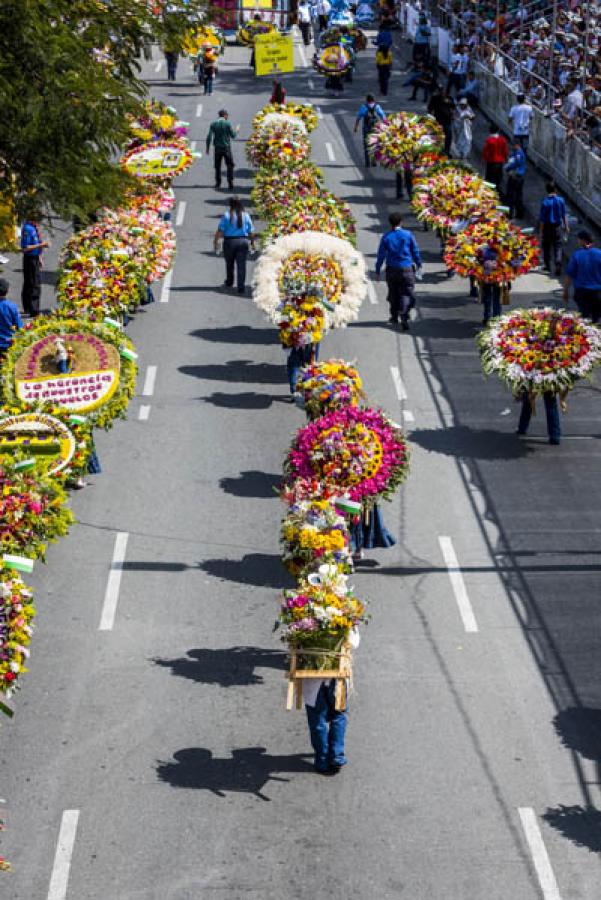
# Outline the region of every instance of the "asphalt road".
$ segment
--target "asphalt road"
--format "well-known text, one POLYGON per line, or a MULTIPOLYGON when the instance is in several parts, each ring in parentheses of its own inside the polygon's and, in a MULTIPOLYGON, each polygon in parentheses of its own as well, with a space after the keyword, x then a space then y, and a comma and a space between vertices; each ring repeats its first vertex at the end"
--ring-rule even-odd
MULTIPOLYGON (((178 201, 186 203, 169 300, 144 310, 128 329, 140 352, 140 390, 128 419, 97 440, 104 472, 72 500, 79 523, 33 574, 39 612, 29 676, 24 677, 14 721, 1 724, 0 785, 10 811, 2 848, 15 870, 0 879, 0 896, 13 900, 374 900, 541 900, 596 900, 601 895, 599 786, 601 735, 599 580, 600 505, 598 386, 582 386, 571 398, 561 447, 549 447, 540 415, 526 441, 515 436, 517 408, 499 382, 483 380, 473 339, 481 316, 460 279, 445 279, 434 238, 409 218, 427 260, 417 316, 408 335, 389 330, 383 284, 364 305, 358 324, 325 338, 323 353, 357 360, 370 399, 406 425, 414 447, 411 478, 384 515, 399 543, 389 551, 378 551, 354 579, 360 596, 369 599, 372 618, 358 654, 348 737, 349 766, 334 780, 314 776, 304 715, 284 710, 284 653, 271 633, 278 589, 287 583, 277 555, 281 506, 273 494, 292 432, 303 424, 303 413, 287 403, 284 358, 274 331, 248 298, 222 292, 223 260, 211 254, 211 238, 227 197, 214 192, 211 166, 205 158, 175 184, 178 201), (112 627, 99 630, 115 546, 125 549, 122 575, 112 627), (153 396, 141 396, 149 366, 157 366, 153 396)), ((375 81, 372 51, 360 58, 356 80, 339 99, 324 96, 323 81, 302 66, 286 80, 290 98, 307 98, 321 107, 322 119, 312 138, 314 160, 324 168, 328 188, 350 201, 360 226, 359 244, 371 264, 394 193, 391 174, 361 169, 361 144, 350 132, 359 99, 375 81)), ((251 76, 247 49, 229 48, 212 98, 204 98, 183 65, 176 85, 166 84, 154 61, 145 67, 153 94, 175 105, 202 150, 209 123, 224 104, 241 128, 236 148, 238 191, 246 196, 252 186, 242 144, 270 85, 251 76)), ((523 279, 513 297, 526 304, 557 299, 556 283, 539 274, 523 279)), ((387 109, 404 106, 397 77, 387 109)))

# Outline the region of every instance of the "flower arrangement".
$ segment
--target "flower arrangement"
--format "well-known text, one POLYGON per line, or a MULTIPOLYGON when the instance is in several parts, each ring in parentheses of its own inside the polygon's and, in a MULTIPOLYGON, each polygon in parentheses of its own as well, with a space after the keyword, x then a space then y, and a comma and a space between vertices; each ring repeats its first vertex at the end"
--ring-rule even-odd
POLYGON ((318 126, 318 117, 312 105, 308 104, 299 104, 288 102, 283 104, 273 103, 268 104, 254 116, 252 125, 254 129, 261 127, 267 117, 274 113, 285 115, 287 117, 293 117, 301 119, 307 131, 311 132, 318 126))
POLYGON ((67 496, 59 481, 43 476, 39 471, 20 470, 24 460, 6 454, 0 457, 0 546, 3 553, 21 555, 31 558, 44 558, 47 544, 67 534, 74 517, 66 506, 67 496))
POLYGON ((29 646, 33 630, 32 621, 35 615, 32 591, 25 584, 17 573, 10 570, 0 561, 0 692, 8 699, 18 687, 21 674, 27 672, 26 663, 29 656, 29 646))
POLYGON ((87 320, 80 320, 56 314, 32 321, 16 334, 13 343, 6 354, 0 372, 0 402, 12 407, 23 400, 27 406, 36 406, 46 400, 71 412, 84 412, 94 427, 109 428, 115 418, 125 418, 128 402, 135 393, 137 371, 136 354, 132 343, 120 329, 87 320), (73 362, 69 374, 61 375, 54 362, 54 349, 58 337, 72 350, 73 362))
POLYGON ((373 504, 378 497, 389 499, 397 487, 406 477, 409 464, 409 451, 401 430, 378 409, 347 407, 329 413, 300 429, 285 462, 285 475, 292 481, 301 478, 322 480, 353 500, 373 504))
POLYGON ((374 160, 385 168, 398 169, 406 162, 414 163, 422 153, 439 153, 444 142, 444 135, 441 127, 433 117, 416 115, 401 112, 391 115, 386 121, 377 123, 367 139, 368 149, 374 160))
POLYGON ((185 54, 191 57, 195 58, 201 50, 211 49, 217 51, 220 55, 224 52, 226 44, 224 33, 221 29, 213 25, 195 25, 186 34, 183 39, 182 45, 182 49, 185 54))
POLYGON ((255 267, 253 278, 253 300, 277 325, 282 294, 285 294, 288 282, 292 280, 319 287, 332 309, 328 309, 327 319, 329 327, 340 327, 357 318, 360 306, 367 293, 366 267, 364 257, 347 241, 332 235, 308 231, 278 237, 266 247, 255 267))
POLYGON ((452 164, 447 164, 425 173, 423 177, 414 183, 413 190, 412 207, 418 220, 427 222, 431 227, 447 229, 453 226, 456 222, 470 219, 473 215, 487 217, 494 211, 499 201, 497 192, 486 184, 480 176, 471 171, 452 164))
POLYGON ((312 64, 315 70, 320 74, 326 76, 338 75, 339 76, 344 75, 352 69, 354 62, 354 56, 350 48, 339 43, 323 47, 317 50, 313 58, 312 64))
POLYGON ((478 282, 505 284, 528 272, 539 264, 539 249, 536 237, 523 232, 503 215, 498 213, 485 220, 475 222, 449 239, 445 247, 444 260, 447 268, 464 277, 473 276, 478 282))
POLYGON ((164 188, 157 184, 140 185, 138 190, 131 190, 126 193, 127 206, 135 212, 143 210, 148 210, 160 215, 171 212, 175 204, 175 195, 172 188, 164 188))
POLYGON ((168 182, 188 169, 194 163, 194 156, 186 141, 182 139, 160 140, 131 147, 124 153, 120 160, 121 167, 131 175, 146 180, 158 181, 162 183, 168 182))
POLYGON ((297 290, 285 297, 281 305, 278 324, 280 342, 284 348, 300 347, 319 343, 327 326, 324 308, 318 295, 309 291, 297 290))
POLYGON ((594 368, 601 364, 601 332, 597 327, 582 320, 578 314, 566 310, 544 309, 520 309, 496 319, 477 338, 485 375, 496 373, 518 397, 524 392, 535 395, 546 392, 563 393, 571 389, 577 380, 590 376, 594 368))
POLYGON ((270 225, 261 233, 261 239, 264 244, 283 234, 290 234, 302 231, 316 231, 347 239, 354 245, 356 244, 356 222, 349 206, 330 192, 323 190, 318 194, 297 198, 289 205, 280 207, 275 210, 270 225))
POLYGON ((268 167, 279 168, 293 166, 309 158, 311 150, 311 146, 304 126, 300 120, 296 121, 292 120, 275 124, 268 129, 260 129, 252 133, 246 144, 246 153, 249 160, 255 167, 268 167))
POLYGON ((239 43, 246 46, 252 46, 258 34, 265 34, 277 30, 274 24, 270 22, 264 21, 250 20, 241 24, 237 31, 236 38, 239 43))
POLYGON ((261 219, 270 221, 282 209, 291 208, 303 199, 315 197, 323 190, 321 183, 323 179, 323 175, 320 169, 312 162, 304 161, 294 168, 287 168, 282 170, 266 169, 259 170, 255 176, 254 185, 251 195, 251 201, 261 219))
POLYGON ((310 499, 296 504, 288 510, 281 527, 282 561, 285 567, 292 575, 301 578, 316 570, 320 565, 327 564, 336 567, 340 573, 349 573, 353 571, 352 556, 349 545, 349 537, 345 518, 337 512, 329 500, 310 499))
POLYGON ((356 368, 351 364, 339 359, 331 359, 326 361, 312 363, 302 369, 298 383, 298 389, 303 397, 304 407, 310 419, 315 419, 332 411, 351 406, 356 407, 363 396, 362 381, 356 368))
POLYGON ((33 409, 23 403, 2 407, 0 411, 0 456, 16 452, 35 459, 37 471, 68 483, 85 475, 92 447, 92 429, 87 417, 74 415, 63 408, 43 401, 33 409))
POLYGON ((365 33, 354 24, 350 23, 344 26, 345 31, 343 32, 340 26, 336 25, 331 26, 321 33, 320 38, 320 42, 322 46, 336 44, 344 39, 350 39, 352 43, 354 50, 358 52, 366 49, 367 45, 367 39, 365 33))
POLYGON ((164 104, 153 97, 143 103, 139 114, 135 117, 130 117, 130 128, 133 139, 130 147, 146 143, 151 141, 176 139, 184 137, 188 131, 188 125, 178 120, 175 109, 164 104))
POLYGON ((307 129, 302 118, 293 115, 286 112, 274 112, 265 113, 257 124, 253 126, 253 130, 260 132, 264 130, 268 131, 272 131, 280 126, 284 126, 291 125, 294 129, 300 133, 307 134, 307 129))

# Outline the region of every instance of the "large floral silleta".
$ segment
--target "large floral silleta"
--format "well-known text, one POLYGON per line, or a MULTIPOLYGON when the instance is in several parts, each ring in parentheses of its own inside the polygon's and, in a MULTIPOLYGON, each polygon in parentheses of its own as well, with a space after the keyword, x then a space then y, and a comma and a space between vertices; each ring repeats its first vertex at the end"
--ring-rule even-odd
POLYGON ((368 148, 375 162, 386 168, 398 170, 406 162, 415 163, 421 155, 436 152, 442 147, 444 136, 441 126, 430 116, 421 116, 400 112, 389 116, 386 121, 377 123, 367 140, 368 148))
POLYGON ((539 264, 539 247, 535 237, 514 225, 502 214, 496 213, 487 218, 473 223, 448 240, 444 255, 445 263, 449 269, 464 277, 472 276, 481 283, 507 284, 539 264))
POLYGON ((0 560, 0 694, 8 699, 18 687, 21 674, 27 671, 26 664, 29 654, 29 646, 33 629, 32 622, 35 615, 31 589, 25 584, 17 573, 8 569, 0 560))
POLYGON ((458 165, 450 163, 435 167, 414 183, 412 200, 411 204, 418 220, 426 222, 433 227, 448 229, 460 220, 467 220, 476 215, 486 217, 493 211, 499 202, 499 198, 495 189, 490 186, 476 173, 458 165))

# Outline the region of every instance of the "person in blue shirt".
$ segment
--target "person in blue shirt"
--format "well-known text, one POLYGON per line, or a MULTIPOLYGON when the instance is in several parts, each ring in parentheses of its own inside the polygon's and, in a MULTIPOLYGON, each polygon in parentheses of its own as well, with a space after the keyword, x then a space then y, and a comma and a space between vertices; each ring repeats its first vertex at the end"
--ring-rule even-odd
POLYGON ((597 324, 601 316, 601 249, 593 246, 593 241, 589 232, 583 230, 577 234, 580 247, 572 255, 567 266, 564 290, 564 301, 568 301, 570 284, 574 285, 574 300, 582 316, 597 324))
POLYGON ((379 245, 375 269, 376 280, 380 281, 380 272, 382 265, 386 262, 386 280, 388 288, 388 301, 390 308, 390 323, 397 325, 401 316, 401 326, 404 331, 409 331, 409 316, 411 308, 415 306, 415 281, 416 271, 420 271, 422 266, 419 248, 412 233, 402 228, 402 219, 400 213, 391 213, 388 220, 392 229, 382 237, 379 245))
POLYGON ((367 95, 365 103, 361 105, 357 115, 354 127, 354 133, 356 133, 361 122, 363 129, 363 134, 365 161, 365 166, 370 167, 372 163, 368 147, 368 136, 374 129, 377 123, 386 119, 386 116, 381 106, 377 104, 372 94, 367 95))
POLYGON ((9 283, 5 278, 0 278, 0 360, 2 360, 6 352, 12 344, 15 331, 21 329, 23 325, 17 306, 11 300, 7 299, 9 288, 9 283))
POLYGON ((558 277, 561 273, 563 257, 562 232, 568 232, 566 204, 562 197, 558 196, 555 184, 549 181, 546 187, 547 195, 541 204, 539 215, 540 236, 543 252, 544 269, 551 272, 551 257, 553 257, 555 273, 558 277))
POLYGON ((419 60, 428 61, 430 56, 430 44, 431 30, 426 16, 422 14, 419 18, 418 24, 415 35, 412 54, 414 62, 419 60))
POLYGON ((23 255, 23 273, 22 300, 23 310, 26 315, 33 317, 37 316, 40 311, 41 285, 41 268, 43 251, 49 244, 42 239, 38 223, 31 219, 27 219, 22 226, 21 235, 21 248, 23 255))
POLYGON ((526 171, 526 157, 519 140, 514 139, 511 145, 511 151, 507 162, 503 168, 507 176, 506 197, 509 208, 509 214, 510 218, 516 217, 520 219, 524 217, 523 194, 523 188, 526 171))
POLYGON ((216 253, 222 240, 226 269, 225 286, 232 287, 234 282, 234 267, 236 267, 238 294, 244 294, 245 288, 247 259, 250 247, 254 250, 256 237, 251 217, 245 212, 242 201, 237 197, 232 197, 229 202, 229 210, 222 217, 214 237, 214 248, 216 253))

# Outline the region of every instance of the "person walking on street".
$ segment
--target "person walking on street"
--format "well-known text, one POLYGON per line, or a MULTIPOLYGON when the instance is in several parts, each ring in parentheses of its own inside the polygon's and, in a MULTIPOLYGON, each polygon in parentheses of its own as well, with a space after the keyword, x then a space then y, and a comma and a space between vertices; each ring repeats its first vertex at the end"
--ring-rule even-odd
POLYGON ((427 62, 430 57, 430 44, 431 30, 426 16, 423 13, 419 18, 414 40, 412 55, 414 62, 420 61, 427 62))
POLYGON ((415 287, 416 273, 420 273, 422 265, 419 248, 412 233, 402 228, 402 219, 400 213, 391 213, 388 220, 392 229, 382 237, 379 245, 375 269, 376 280, 380 281, 380 272, 382 265, 386 262, 386 279, 388 290, 388 301, 390 308, 390 324, 398 324, 400 314, 402 330, 409 331, 409 316, 411 308, 415 306, 415 287))
POLYGON ((376 64, 378 75, 380 93, 384 96, 388 96, 388 87, 391 74, 393 59, 392 49, 390 47, 386 48, 378 48, 376 52, 376 64))
POLYGON ((513 139, 510 156, 504 168, 507 177, 506 196, 510 219, 516 217, 520 219, 524 218, 523 195, 523 188, 527 165, 526 156, 519 140, 515 138, 513 139))
POLYGON ((454 88, 456 95, 462 90, 465 84, 465 77, 467 74, 467 62, 463 53, 461 45, 457 44, 454 49, 449 62, 447 87, 447 91, 450 95, 454 88), (465 65, 465 73, 463 70, 465 65))
POLYGON ((311 43, 311 12, 308 0, 300 0, 297 12, 299 27, 304 45, 307 46, 311 43))
MULTIPOLYGON (((556 445, 560 445, 561 435, 561 431, 559 409, 557 395, 551 392, 544 392, 543 397, 545 408, 549 444, 556 445)), ((534 409, 534 397, 524 391, 521 397, 522 406, 518 426, 516 433, 521 436, 526 435, 534 409)))
POLYGON ((275 79, 273 82, 273 87, 271 97, 269 102, 273 104, 284 105, 286 102, 286 90, 282 84, 279 80, 275 79))
POLYGON ((217 56, 215 51, 210 49, 206 51, 204 59, 204 68, 203 72, 204 78, 204 94, 211 96, 213 92, 213 86, 214 80, 217 70, 217 56))
POLYGON ((229 120, 227 110, 223 109, 219 111, 219 118, 211 123, 206 141, 206 151, 208 155, 212 141, 214 148, 215 183, 215 188, 219 189, 221 185, 221 170, 222 162, 225 161, 228 185, 229 189, 233 189, 234 165, 232 153, 231 142, 236 136, 238 128, 234 129, 229 120))
POLYGON ((459 159, 463 160, 468 158, 471 152, 472 144, 472 122, 475 116, 466 98, 462 98, 458 103, 457 108, 453 122, 453 135, 452 148, 453 156, 459 159))
POLYGON ((165 59, 166 61, 168 81, 175 81, 179 56, 178 50, 170 47, 169 48, 165 47, 164 52, 165 59))
POLYGON ((22 226, 21 235, 21 248, 23 255, 23 270, 22 303, 24 314, 33 317, 37 316, 40 311, 42 258, 43 250, 48 247, 48 243, 43 240, 37 222, 31 219, 27 219, 22 226))
POLYGON ((556 277, 561 274, 563 259, 563 234, 568 232, 567 211, 564 199, 558 195, 554 182, 548 182, 546 186, 547 196, 542 201, 539 213, 540 236, 543 253, 543 261, 544 269, 551 272, 551 260, 552 258, 556 277))
MULTIPOLYGON (((491 318, 495 318, 501 315, 501 286, 497 283, 484 281, 481 286, 481 301, 483 305, 483 316, 482 325, 486 326, 491 318)), ((485 272, 492 272, 496 266, 498 258, 498 253, 496 249, 488 244, 476 251, 485 272)))
POLYGON ((222 240, 226 270, 226 278, 224 283, 226 287, 232 287, 234 283, 234 268, 236 268, 238 294, 245 294, 246 268, 247 260, 250 248, 255 249, 256 237, 251 217, 245 212, 242 201, 237 197, 232 197, 229 202, 229 210, 222 217, 214 237, 214 248, 217 253, 222 240))
POLYGON ((503 174, 503 168, 508 159, 509 153, 507 141, 495 124, 491 122, 489 130, 490 132, 484 143, 482 153, 482 157, 485 163, 485 179, 494 185, 498 192, 500 193, 503 174))
POLYGON ((511 107, 508 117, 512 124, 513 132, 513 136, 520 144, 523 149, 527 148, 529 140, 529 136, 530 122, 533 115, 533 109, 526 101, 525 94, 521 93, 517 95, 517 103, 511 107))
POLYGON ((365 102, 358 111, 354 127, 354 133, 356 133, 360 124, 362 123, 363 129, 363 137, 365 161, 365 165, 368 169, 372 164, 369 152, 368 141, 369 136, 379 121, 384 121, 386 117, 381 105, 377 104, 373 95, 368 94, 365 102))
POLYGON ((570 284, 574 285, 574 300, 582 316, 591 320, 595 325, 601 318, 601 250, 593 245, 593 239, 589 232, 583 230, 578 233, 579 248, 572 255, 567 266, 564 290, 564 302, 568 302, 570 284))
POLYGON ((442 128, 444 133, 444 151, 446 155, 450 155, 452 139, 452 126, 455 108, 455 103, 448 91, 444 91, 439 85, 431 97, 427 107, 427 112, 433 116, 442 128))
POLYGON ((23 324, 16 304, 7 298, 9 289, 9 282, 4 278, 0 278, 0 361, 2 361, 7 351, 13 342, 15 332, 23 327, 23 324))
POLYGON ((320 32, 326 30, 328 26, 328 18, 330 13, 331 7, 329 0, 316 0, 315 9, 317 16, 318 24, 320 32))

